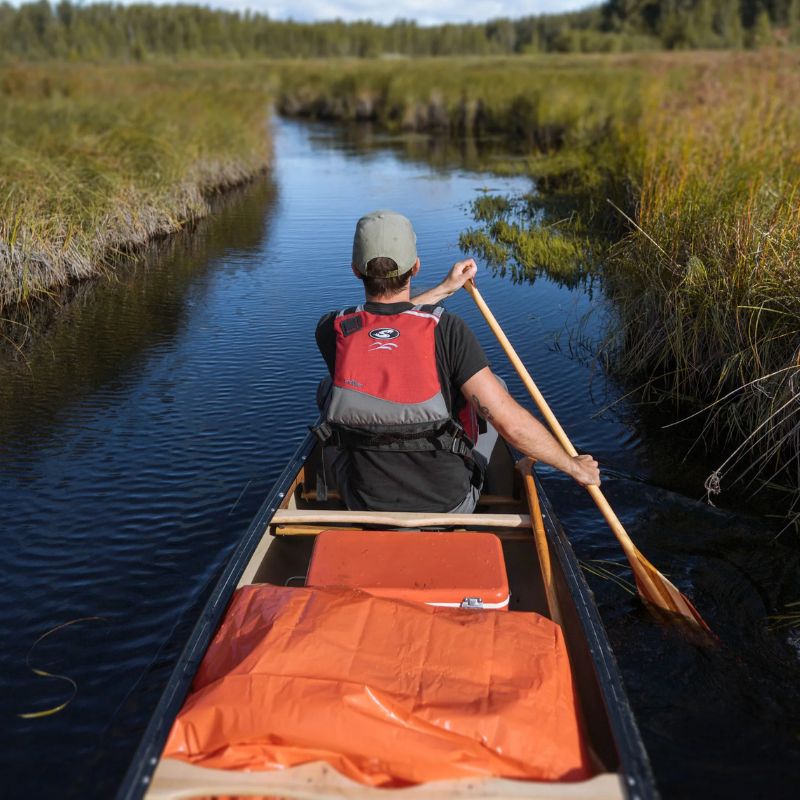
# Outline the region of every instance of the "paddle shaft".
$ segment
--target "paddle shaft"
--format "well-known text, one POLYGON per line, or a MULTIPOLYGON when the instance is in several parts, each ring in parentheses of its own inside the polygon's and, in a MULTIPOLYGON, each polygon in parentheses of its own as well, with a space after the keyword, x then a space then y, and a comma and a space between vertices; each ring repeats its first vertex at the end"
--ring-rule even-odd
POLYGON ((522 470, 522 474, 530 515, 533 534, 541 571, 550 618, 558 625, 562 625, 562 620, 553 578, 549 548, 544 526, 538 495, 534 479, 531 472, 532 460, 524 459, 518 465, 522 470))
MULTIPOLYGON (((556 438, 568 454, 573 457, 579 455, 555 416, 499 324, 472 281, 465 282, 464 287, 470 294, 483 315, 556 438)), ((605 497, 598 486, 590 485, 585 487, 616 537, 635 572, 637 580, 644 582, 652 594, 659 594, 647 570, 637 569, 641 556, 605 497)))

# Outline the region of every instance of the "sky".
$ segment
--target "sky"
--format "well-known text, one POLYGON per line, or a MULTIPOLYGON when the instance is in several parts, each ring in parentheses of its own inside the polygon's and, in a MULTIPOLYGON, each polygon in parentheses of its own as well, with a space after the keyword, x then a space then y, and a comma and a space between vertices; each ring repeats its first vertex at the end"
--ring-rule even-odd
MULTIPOLYGON (((448 22, 479 22, 500 17, 516 18, 531 15, 576 10, 596 3, 600 0, 517 0, 396 0, 382 3, 366 0, 196 0, 196 4, 231 10, 243 10, 247 8, 267 14, 274 19, 293 19, 297 21, 312 21, 342 19, 347 21, 369 19, 387 24, 398 18, 414 20, 423 26, 448 22)), ((142 0, 124 0, 128 2, 142 2, 142 0)), ((176 0, 163 0, 170 3, 176 0)))

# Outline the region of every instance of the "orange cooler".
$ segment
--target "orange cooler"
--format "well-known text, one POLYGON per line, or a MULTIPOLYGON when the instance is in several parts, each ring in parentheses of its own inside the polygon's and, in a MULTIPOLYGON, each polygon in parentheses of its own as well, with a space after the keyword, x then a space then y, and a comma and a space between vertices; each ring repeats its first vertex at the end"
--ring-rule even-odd
POLYGON ((507 610, 509 601, 508 583, 500 538, 490 533, 328 530, 320 533, 316 539, 306 583, 310 587, 334 586, 357 588, 374 595, 439 606, 507 610))

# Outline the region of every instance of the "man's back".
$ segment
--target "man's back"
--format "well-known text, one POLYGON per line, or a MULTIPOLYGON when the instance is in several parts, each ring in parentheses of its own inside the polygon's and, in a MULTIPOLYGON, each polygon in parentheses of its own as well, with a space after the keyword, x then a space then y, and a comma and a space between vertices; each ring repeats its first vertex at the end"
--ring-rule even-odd
MULTIPOLYGON (((399 452, 352 448, 347 454, 346 474, 349 505, 377 510, 448 511, 458 506, 468 493, 474 477, 472 465, 459 455, 438 450, 428 450, 421 452, 399 452)), ((435 355, 440 386, 451 417, 456 419, 465 402, 460 390, 463 383, 487 365, 487 360, 474 335, 459 317, 443 312, 435 329, 435 355)), ((334 329, 335 311, 322 317, 316 331, 317 342, 332 377, 336 367, 336 333, 334 329)), ((409 302, 367 302, 364 307, 367 312, 389 318, 415 307, 409 302)), ((401 347, 400 337, 396 342, 401 347)))
MULTIPOLYGON (((412 298, 410 282, 421 269, 413 227, 407 218, 391 210, 374 211, 357 220, 350 270, 363 284, 367 310, 336 321, 336 311, 323 317, 317 327, 317 341, 335 384, 328 419, 316 432, 327 442, 333 437, 340 446, 333 467, 342 497, 350 509, 438 511, 473 511, 479 496, 485 467, 498 434, 526 456, 558 468, 583 485, 600 484, 598 464, 590 455, 569 455, 546 429, 508 394, 506 386, 492 372, 474 335, 457 316, 423 313, 438 318, 433 338, 429 327, 409 325, 408 330, 426 342, 422 349, 411 348, 398 363, 399 371, 391 373, 391 362, 367 364, 346 340, 377 315, 407 321, 413 301, 420 305, 437 304, 474 278, 478 267, 471 258, 455 263, 443 283, 412 298), (467 440, 453 422, 468 399, 470 412, 479 414, 486 423, 485 433, 467 440), (383 392, 387 387, 405 383, 414 390, 437 385, 447 408, 442 408, 441 397, 428 397, 427 391, 383 392), (342 364, 337 365, 337 351, 343 352, 342 364), (337 375, 337 366, 348 372, 353 374, 337 375), (419 361, 419 386, 414 386, 419 361), (364 391, 369 384, 374 394, 364 391)), ((395 352, 400 331, 389 323, 369 329, 379 344, 364 352, 395 352)))

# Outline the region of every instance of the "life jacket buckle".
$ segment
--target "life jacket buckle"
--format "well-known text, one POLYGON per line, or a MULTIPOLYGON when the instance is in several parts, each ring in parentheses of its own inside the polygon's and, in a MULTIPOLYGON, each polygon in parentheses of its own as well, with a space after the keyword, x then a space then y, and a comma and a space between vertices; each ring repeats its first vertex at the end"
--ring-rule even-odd
POLYGON ((452 441, 449 450, 451 453, 466 459, 471 454, 472 446, 471 442, 462 427, 456 422, 454 422, 450 431, 452 441))
POLYGON ((333 436, 333 430, 327 421, 322 421, 319 425, 311 426, 310 429, 323 445, 325 445, 330 441, 333 436))

